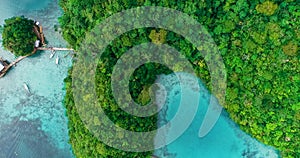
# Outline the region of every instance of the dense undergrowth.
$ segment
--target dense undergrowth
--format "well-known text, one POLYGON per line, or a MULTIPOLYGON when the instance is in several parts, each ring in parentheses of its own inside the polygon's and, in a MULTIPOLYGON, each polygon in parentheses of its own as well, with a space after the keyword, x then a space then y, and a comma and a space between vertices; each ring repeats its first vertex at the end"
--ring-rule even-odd
MULTIPOLYGON (((140 0, 136 1, 126 0, 115 0, 111 1, 101 0, 60 0, 60 4, 64 12, 63 16, 59 19, 63 30, 63 36, 75 50, 85 38, 85 33, 91 30, 95 25, 114 13, 133 7, 148 5, 169 7, 187 13, 205 26, 217 44, 223 58, 227 72, 227 84, 226 103, 223 105, 229 113, 231 118, 245 131, 264 143, 279 149, 282 157, 300 157, 300 74, 300 55, 299 50, 300 42, 300 5, 298 0, 273 1, 245 0, 220 0, 216 1, 204 0, 196 2, 191 0, 183 1, 175 1, 163 0, 159 1, 149 0, 140 0)), ((134 46, 148 41, 165 43, 174 47, 186 56, 193 65, 200 78, 210 87, 210 77, 205 63, 201 55, 193 45, 177 34, 164 30, 151 28, 133 30, 119 37, 107 48, 99 64, 97 75, 98 92, 106 106, 102 107, 114 122, 125 128, 137 131, 147 131, 156 128, 156 116, 143 119, 130 116, 118 108, 110 92, 110 76, 113 66, 123 53, 134 46)), ((67 77, 66 82, 67 94, 65 100, 69 119, 70 139, 75 155, 79 157, 143 157, 150 156, 152 152, 140 153, 132 153, 120 151, 109 147, 99 141, 85 128, 76 111, 73 99, 71 85, 71 77, 67 77)), ((163 73, 171 73, 168 69, 158 64, 147 64, 137 70, 130 85, 132 97, 139 102, 147 103, 149 98, 145 91, 154 80, 156 75, 163 73)))

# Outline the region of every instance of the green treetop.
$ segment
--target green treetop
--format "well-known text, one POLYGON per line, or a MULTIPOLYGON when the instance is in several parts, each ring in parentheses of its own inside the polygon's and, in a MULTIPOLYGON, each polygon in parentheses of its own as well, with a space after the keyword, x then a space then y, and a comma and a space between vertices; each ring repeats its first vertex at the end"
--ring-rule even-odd
POLYGON ((2 36, 3 40, 2 43, 5 49, 9 50, 17 56, 21 56, 29 54, 33 52, 34 50, 34 44, 37 39, 36 35, 33 31, 33 27, 34 21, 21 16, 22 17, 13 17, 5 20, 4 28, 3 29, 2 36))

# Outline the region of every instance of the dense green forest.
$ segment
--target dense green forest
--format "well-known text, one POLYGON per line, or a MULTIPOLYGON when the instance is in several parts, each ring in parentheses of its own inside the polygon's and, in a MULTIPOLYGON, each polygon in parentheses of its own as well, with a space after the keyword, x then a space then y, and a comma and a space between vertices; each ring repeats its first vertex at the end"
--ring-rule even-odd
MULTIPOLYGON (((13 17, 5 20, 5 23, 3 29, 2 33, 3 43, 4 48, 10 51, 16 55, 17 56, 21 56, 29 54, 33 52, 34 48, 34 44, 37 39, 36 35, 33 31, 33 27, 34 21, 26 18, 22 16, 18 17, 13 17)), ((0 30, 2 30, 1 26, 0 30)))
MULTIPOLYGON (((102 0, 60 0, 60 4, 64 12, 63 16, 59 19, 63 32, 63 36, 73 48, 78 49, 82 41, 86 38, 85 33, 91 30, 97 24, 114 13, 138 6, 162 6, 172 8, 186 13, 194 18, 206 28, 218 46, 225 64, 227 72, 227 87, 225 108, 229 113, 231 118, 245 131, 264 143, 279 149, 281 156, 289 158, 300 157, 300 86, 300 55, 299 50, 300 42, 300 5, 298 0, 275 0, 271 1, 257 0, 221 0, 215 1, 207 0, 197 1, 141 0, 136 1, 126 0, 114 0, 110 1, 102 0)), ((179 35, 169 31, 156 28, 146 28, 129 31, 113 41, 102 56, 98 66, 96 79, 98 96, 101 101, 106 113, 115 123, 124 128, 136 131, 146 131, 156 129, 156 116, 145 118, 133 117, 127 114, 118 107, 111 94, 110 81, 113 66, 124 52, 136 45, 150 41, 154 43, 165 43, 177 49, 189 59, 198 75, 210 90, 210 75, 203 57, 192 44, 179 35)), ((72 79, 70 76, 65 80, 67 92, 65 103, 69 119, 70 139, 75 155, 81 157, 149 157, 152 152, 138 153, 124 152, 107 146, 96 139, 85 127, 80 119, 75 107, 72 94, 72 79)), ((148 63, 136 70, 130 84, 130 93, 136 101, 145 104, 149 101, 149 95, 146 91, 154 81, 157 75, 172 72, 160 64, 148 63)), ((100 124, 96 118, 94 124, 100 124)))

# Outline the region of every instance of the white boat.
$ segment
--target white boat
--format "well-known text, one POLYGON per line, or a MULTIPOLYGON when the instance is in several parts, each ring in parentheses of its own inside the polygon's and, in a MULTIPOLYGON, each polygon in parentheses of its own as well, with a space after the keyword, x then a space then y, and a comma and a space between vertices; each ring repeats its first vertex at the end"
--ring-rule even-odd
POLYGON ((53 58, 54 54, 52 52, 50 55, 50 59, 53 58))
POLYGON ((56 65, 60 64, 59 63, 59 57, 57 57, 56 60, 56 65))
POLYGON ((23 85, 25 90, 27 94, 31 94, 30 90, 29 89, 27 84, 25 82, 23 85))
POLYGON ((50 59, 54 57, 55 53, 55 52, 56 51, 52 50, 50 55, 50 59))

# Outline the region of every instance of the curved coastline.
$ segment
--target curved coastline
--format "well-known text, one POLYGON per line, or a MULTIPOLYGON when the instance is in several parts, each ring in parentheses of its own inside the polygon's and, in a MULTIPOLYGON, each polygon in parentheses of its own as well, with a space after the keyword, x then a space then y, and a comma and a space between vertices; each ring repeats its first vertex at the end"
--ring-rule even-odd
MULTIPOLYGON (((190 89, 191 100, 194 93, 200 93, 201 95, 198 112, 189 128, 185 132, 183 135, 173 142, 160 149, 155 150, 154 156, 155 155, 161 158, 170 158, 175 156, 191 158, 196 156, 209 157, 230 157, 234 158, 247 157, 251 156, 257 158, 262 157, 275 158, 279 157, 279 151, 270 146, 266 146, 240 129, 238 125, 232 121, 228 113, 224 109, 217 123, 206 137, 200 138, 197 136, 200 124, 203 120, 203 117, 206 112, 211 94, 205 87, 203 82, 198 78, 200 89, 197 90, 188 83, 189 78, 193 76, 183 74, 186 79, 186 83, 181 84, 175 80, 176 76, 172 74, 173 75, 161 75, 157 81, 158 83, 163 85, 168 93, 166 102, 163 109, 159 112, 158 119, 158 127, 164 125, 174 117, 177 108, 184 105, 179 103, 181 95, 181 89, 184 88, 190 89), (218 144, 222 147, 214 146, 218 144), (223 137, 226 137, 226 141, 223 137), (199 144, 205 144, 204 146, 199 144), (216 142, 218 143, 211 143, 216 142)), ((160 98, 162 92, 158 91, 156 96, 158 100, 162 100, 160 98)), ((171 137, 166 133, 165 138, 171 137)), ((161 136, 157 136, 158 138, 162 138, 161 136)))
MULTIPOLYGON (((300 78, 296 77, 299 60, 297 60, 297 45, 295 40, 300 38, 295 26, 300 24, 298 20, 292 20, 289 26, 279 21, 279 19, 287 20, 298 15, 295 14, 291 15, 285 11, 287 7, 296 14, 297 6, 296 2, 284 1, 282 3, 266 1, 264 2, 256 1, 252 3, 248 3, 248 1, 241 1, 229 3, 208 4, 197 8, 189 7, 199 5, 197 2, 189 1, 178 9, 192 15, 196 13, 202 16, 193 16, 206 25, 219 47, 227 69, 229 74, 229 85, 226 97, 226 105, 224 105, 232 119, 245 131, 266 144, 272 145, 280 150, 280 155, 284 157, 291 157, 299 155, 299 150, 297 146, 299 138, 299 134, 297 129, 299 122, 300 114, 297 110, 299 105, 298 100, 299 89, 296 88, 300 78), (289 36, 284 36, 284 31, 288 32, 289 36), (281 75, 291 75, 288 79, 281 75), (287 86, 292 90, 286 90, 287 86), (286 130, 286 125, 290 128, 286 130), (215 8, 212 12, 211 7, 215 8), (293 103, 292 107, 288 106, 293 103)), ((83 32, 89 31, 98 23, 107 17, 116 12, 132 7, 152 4, 142 2, 130 5, 130 3, 123 8, 118 6, 113 11, 114 5, 119 6, 118 1, 115 1, 110 4, 103 3, 102 6, 98 6, 92 2, 86 5, 94 6, 93 10, 87 9, 88 14, 77 14, 73 12, 73 8, 67 6, 72 2, 65 1, 61 4, 65 12, 61 20, 62 27, 64 31, 64 37, 74 48, 78 47, 85 36, 83 32), (76 25, 84 20, 89 27, 76 25), (79 17, 74 20, 74 16, 79 17), (79 26, 76 28, 69 26, 79 26)), ((205 61, 193 50, 197 50, 191 44, 183 39, 179 42, 176 34, 168 32, 166 43, 183 51, 187 50, 188 57, 194 65, 199 76, 209 87, 209 72, 207 72, 205 61), (183 49, 177 45, 185 46, 183 49)), ((116 48, 109 47, 117 52, 117 47, 126 48, 131 47, 139 42, 129 40, 133 37, 147 37, 148 30, 138 29, 132 34, 126 35, 120 40, 115 40, 116 48), (122 46, 122 42, 127 43, 122 46)), ((173 4, 162 2, 156 5, 174 7, 173 4)), ((85 5, 77 5, 78 9, 84 10, 85 5)), ((124 48, 119 51, 124 53, 124 48)))
MULTIPOLYGON (((61 91, 54 88, 48 88, 54 85, 47 82, 57 82, 60 84, 55 84, 55 87, 63 88, 62 78, 67 77, 66 71, 71 64, 71 61, 68 57, 63 64, 63 68, 52 68, 50 63, 43 64, 42 62, 48 61, 48 55, 43 55, 29 61, 26 59, 21 69, 15 69, 13 74, 9 74, 8 79, 1 80, 5 83, 0 87, 1 91, 8 94, 1 94, 3 98, 0 97, 0 102, 3 107, 9 109, 5 112, 5 116, 10 115, 8 119, 12 119, 9 122, 15 119, 20 119, 21 121, 36 120, 30 126, 38 124, 36 127, 36 131, 44 131, 49 137, 50 140, 59 135, 59 132, 46 125, 52 116, 47 115, 47 110, 55 107, 52 111, 58 118, 58 120, 52 120, 51 125, 56 125, 57 122, 62 121, 63 126, 60 131, 65 134, 53 141, 61 145, 54 144, 59 148, 64 150, 71 147, 66 144, 68 137, 66 134, 66 118, 55 114, 60 114, 65 113, 65 109, 60 109, 61 103, 50 100, 60 98, 61 101, 64 96, 65 90, 61 91), (31 80, 30 85, 32 85, 34 92, 40 95, 30 98, 29 102, 23 94, 14 94, 14 91, 21 91, 21 89, 15 85, 21 84, 20 80, 13 83, 15 84, 12 88, 7 85, 11 85, 8 80, 16 77, 20 77, 26 79, 31 80), (35 69, 36 66, 41 66, 44 71, 55 72, 54 74, 62 77, 57 78, 47 73, 41 73, 46 77, 45 81, 41 81, 39 77, 35 78, 35 76, 28 77, 29 73, 39 74, 39 69, 35 69), (14 111, 14 108, 22 109, 24 104, 27 107, 31 107, 24 111, 20 112, 14 111), (21 97, 20 101, 12 101, 14 97, 21 97), (44 109, 38 109, 44 105, 42 104, 48 105, 42 108, 44 109), (39 117, 33 111, 38 111, 39 117), (49 99, 44 96, 51 96, 51 99, 49 99), (39 106, 30 106, 33 103, 39 106), (15 105, 15 107, 11 107, 8 105, 15 105), (25 68, 32 70, 30 71, 26 70, 25 68), (45 119, 38 120, 43 117, 45 119), (7 95, 11 93, 11 96, 7 95), (40 105, 37 101, 40 101, 40 105), (16 75, 17 72, 19 76, 16 75)), ((225 123, 229 124, 230 127, 236 131, 232 132, 237 134, 238 139, 244 139, 244 147, 249 147, 249 150, 245 149, 243 154, 255 155, 257 151, 251 147, 255 141, 260 143, 243 132, 240 132, 239 127, 229 119, 229 115, 233 116, 233 112, 229 113, 224 112, 222 115, 224 118, 225 123)), ((53 21, 46 18, 45 19, 41 18, 38 11, 31 11, 33 12, 27 16, 43 19, 40 21, 46 21, 48 20, 46 28, 51 28, 53 24, 53 21)), ((45 31, 46 35, 51 36, 51 33, 56 34, 60 42, 56 43, 53 38, 53 44, 59 44, 66 45, 58 34, 50 31, 45 31)), ((267 72, 260 72, 264 81, 274 77, 267 72)), ((162 154, 174 154, 173 150, 165 148, 162 154)), ((49 14, 59 15, 54 10, 43 10, 49 14)), ((12 59, 14 57, 7 53, 1 51, 0 54, 12 59)), ((269 97, 261 101, 271 102, 269 97)), ((248 41, 247 45, 254 45, 252 41, 248 41)), ((229 94, 235 95, 236 91, 232 90, 229 94)), ((57 2, 52 4, 57 10, 57 2)), ((166 109, 163 115, 167 115, 167 111, 171 109, 166 109)), ((291 80, 298 79, 292 76, 291 76, 291 80)), ((266 127, 272 128, 273 123, 266 127)), ((237 45, 239 45, 239 41, 234 41, 237 45)), ((289 60, 285 60, 285 63, 289 64, 289 60)), ((243 59, 249 59, 246 55, 243 59)), ((71 125, 69 124, 69 128, 74 128, 71 125)), ((291 56, 291 61, 296 61, 292 58, 291 56)), ((71 38, 67 39, 69 43, 71 38)), ((244 130, 246 128, 244 124, 243 126, 244 130)), ((241 60, 235 58, 236 61, 241 60)), ((264 146, 259 150, 263 150, 264 146)), ((279 155, 278 151, 274 151, 279 155)), ((295 154, 297 151, 290 154, 295 154)), ((237 77, 233 75, 232 78, 237 77)), ((67 152, 66 155, 71 154, 67 152)), ((175 95, 170 98, 176 97, 175 95)), ((266 58, 264 55, 262 58, 266 58)), ((266 89, 267 92, 270 89, 266 89)), ((162 117, 158 118, 162 120, 162 117)))

